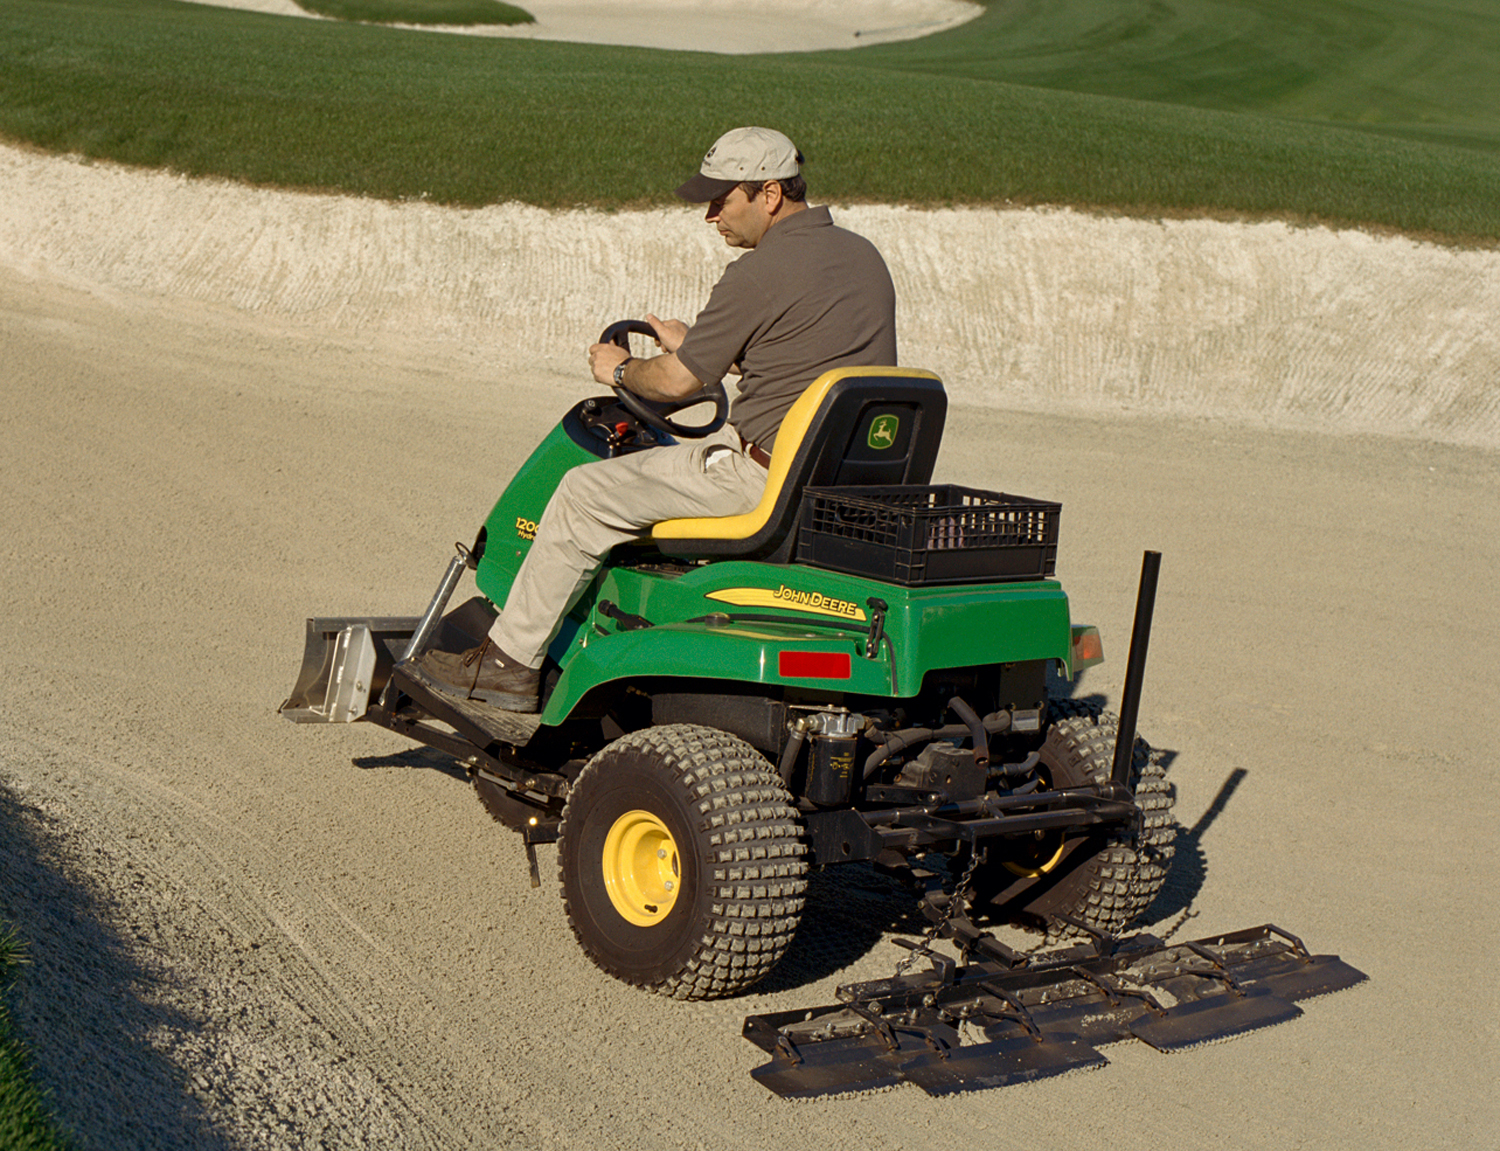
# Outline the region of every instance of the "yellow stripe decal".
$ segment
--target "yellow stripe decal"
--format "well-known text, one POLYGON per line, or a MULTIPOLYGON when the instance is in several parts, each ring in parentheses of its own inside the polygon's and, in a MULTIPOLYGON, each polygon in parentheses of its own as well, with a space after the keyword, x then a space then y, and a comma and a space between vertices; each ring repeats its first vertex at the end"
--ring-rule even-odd
POLYGON ((706 598, 741 607, 771 608, 796 611, 865 623, 867 617, 864 609, 852 602, 837 599, 818 592, 808 592, 779 585, 776 589, 758 588, 733 588, 707 593, 706 598))

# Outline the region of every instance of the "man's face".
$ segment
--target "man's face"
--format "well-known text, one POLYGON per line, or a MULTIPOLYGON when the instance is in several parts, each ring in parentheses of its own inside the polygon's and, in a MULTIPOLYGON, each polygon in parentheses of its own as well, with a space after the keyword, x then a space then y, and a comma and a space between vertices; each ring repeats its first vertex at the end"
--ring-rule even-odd
POLYGON ((713 223, 728 246, 749 249, 754 249, 770 225, 770 217, 765 190, 753 198, 747 196, 744 186, 737 186, 731 191, 709 203, 706 218, 707 222, 713 223))

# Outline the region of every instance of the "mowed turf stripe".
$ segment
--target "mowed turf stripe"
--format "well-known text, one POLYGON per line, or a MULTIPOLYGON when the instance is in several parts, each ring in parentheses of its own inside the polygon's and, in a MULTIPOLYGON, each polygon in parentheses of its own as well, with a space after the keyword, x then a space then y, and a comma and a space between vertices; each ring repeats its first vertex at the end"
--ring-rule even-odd
MULTIPOLYGON (((1371 131, 1270 115, 1012 83, 999 9, 939 37, 851 52, 734 57, 619 48, 445 35, 279 17, 164 0, 27 0, 0 11, 0 134, 54 150, 258 183, 468 205, 514 200, 544 206, 633 206, 662 201, 709 140, 736 121, 772 122, 799 139, 820 197, 923 204, 1064 203, 1140 213, 1208 213, 1290 217, 1481 240, 1500 237, 1500 151, 1402 138, 1390 122, 1371 131)), ((1286 100, 1291 89, 1269 40, 1242 50, 1266 55, 1267 90, 1286 100)), ((1438 123, 1426 134, 1485 138, 1490 129, 1472 117, 1438 123)), ((1053 64, 1087 78, 1089 37, 1080 35, 1071 55, 1053 64)), ((1209 5, 1179 0, 1183 29, 1206 28, 1209 5)), ((1093 37, 1101 60, 1116 59, 1129 37, 1093 37)), ((1112 73, 1116 89, 1147 68, 1143 60, 1112 73)), ((1206 47, 1205 76, 1230 49, 1206 47)), ((1156 96, 1194 96, 1186 79, 1156 96)))

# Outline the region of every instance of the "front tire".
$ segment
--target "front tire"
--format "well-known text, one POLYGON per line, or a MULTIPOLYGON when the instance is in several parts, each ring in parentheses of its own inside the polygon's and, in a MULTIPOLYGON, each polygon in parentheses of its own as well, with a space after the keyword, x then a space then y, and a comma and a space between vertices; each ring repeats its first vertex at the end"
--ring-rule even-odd
MULTIPOLYGON (((1036 920, 1065 914, 1109 934, 1122 934, 1147 909, 1163 885, 1175 848, 1175 826, 1170 812, 1174 802, 1161 759, 1138 737, 1133 749, 1130 785, 1142 814, 1140 827, 1116 828, 1107 833, 1055 835, 994 845, 973 878, 976 897, 1004 917, 1036 920)), ((1118 720, 1113 715, 1088 704, 1063 699, 1052 704, 1052 720, 1039 757, 1046 784, 1058 788, 1106 783, 1111 777, 1118 720)))
POLYGON ((799 818, 779 775, 749 744, 714 728, 673 724, 630 733, 591 758, 569 793, 559 837, 560 870, 567 917, 580 946, 598 967, 621 980, 678 999, 704 999, 732 995, 754 984, 774 967, 792 941, 804 904, 807 868, 799 818))

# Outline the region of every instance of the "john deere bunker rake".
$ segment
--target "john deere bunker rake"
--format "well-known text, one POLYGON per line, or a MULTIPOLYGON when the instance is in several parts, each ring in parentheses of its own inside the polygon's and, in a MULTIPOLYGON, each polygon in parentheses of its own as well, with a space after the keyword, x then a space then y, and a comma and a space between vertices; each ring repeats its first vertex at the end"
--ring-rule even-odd
MULTIPOLYGON (((1362 974, 1271 926, 1181 944, 1127 931, 1159 892, 1175 840, 1163 763, 1135 732, 1160 557, 1146 553, 1119 717, 1048 688, 1103 660, 1098 630, 1072 622, 1068 597, 1054 575, 1060 507, 1040 500, 929 482, 947 409, 942 384, 927 372, 888 368, 828 372, 799 399, 776 438, 763 502, 747 516, 662 523, 640 545, 618 548, 569 613, 548 654, 539 713, 525 716, 436 691, 413 662, 428 647, 460 652, 480 642, 505 597, 559 476, 576 464, 706 434, 724 420, 723 388, 708 391, 716 415, 695 428, 628 393, 580 401, 521 467, 470 546, 459 548, 422 616, 311 618, 303 667, 282 713, 294 722, 371 722, 455 756, 493 816, 520 834, 537 885, 536 844, 556 843, 566 914, 582 950, 606 973, 654 992, 685 999, 736 995, 763 977, 785 954, 802 919, 809 868, 861 863, 910 881, 932 928, 902 966, 927 969, 842 989, 834 1006, 750 1017, 744 1033, 770 1057, 753 1075, 778 1095, 806 1096, 910 1081, 935 1094, 1029 1080, 1103 1062, 1096 1046, 1132 1036, 1167 1051, 1293 1018, 1299 1001, 1360 982, 1362 974), (974 924, 969 908, 1080 933, 1086 941, 1023 957, 974 924), (448 602, 467 569, 481 593, 451 611, 448 602), (939 937, 957 944, 961 963, 929 947, 939 937)), ((620 342, 644 326, 630 321, 605 333, 620 342)))

